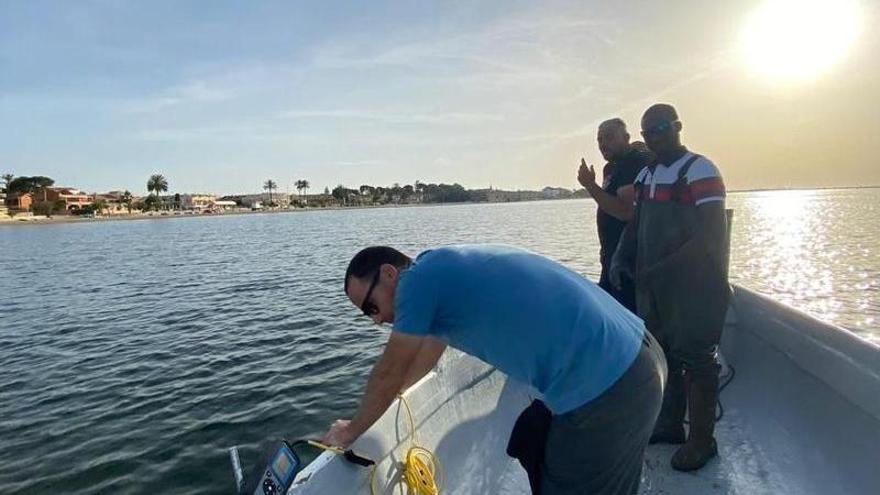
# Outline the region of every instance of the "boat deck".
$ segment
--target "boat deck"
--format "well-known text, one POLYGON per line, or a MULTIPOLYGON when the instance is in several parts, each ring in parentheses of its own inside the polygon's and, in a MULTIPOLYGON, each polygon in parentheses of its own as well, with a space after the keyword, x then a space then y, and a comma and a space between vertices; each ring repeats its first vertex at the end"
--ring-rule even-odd
MULTIPOLYGON (((643 473, 641 494, 855 494, 880 493, 880 369, 880 349, 837 329, 748 291, 739 290, 721 345, 726 365, 737 370, 733 380, 720 396, 725 410, 716 432, 721 455, 697 473, 678 473, 668 463, 676 446, 649 446, 643 473)), ((530 494, 527 477, 517 462, 504 454, 514 420, 531 400, 525 387, 506 380, 505 375, 472 358, 449 351, 437 369, 405 393, 416 417, 418 443, 433 450, 441 462, 446 480, 443 494, 530 494)), ((356 450, 378 461, 376 476, 377 493, 400 494, 407 492, 399 486, 400 462, 410 445, 408 421, 403 408, 398 402, 355 445, 356 450)), ((370 493, 368 472, 326 454, 300 474, 290 494, 370 493)))

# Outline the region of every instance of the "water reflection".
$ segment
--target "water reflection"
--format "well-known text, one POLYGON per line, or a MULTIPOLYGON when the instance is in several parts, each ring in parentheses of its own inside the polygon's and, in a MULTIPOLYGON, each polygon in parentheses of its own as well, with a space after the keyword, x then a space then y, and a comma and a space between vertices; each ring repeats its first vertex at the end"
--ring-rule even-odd
MULTIPOLYGON (((780 191, 732 194, 728 203, 735 211, 731 276, 736 282, 753 287, 777 299, 807 311, 822 319, 854 329, 872 330, 875 324, 873 314, 877 313, 877 233, 871 219, 876 212, 877 190, 853 190, 849 191, 780 191)), ((872 331, 862 334, 878 343, 880 338, 872 331)))
MULTIPOLYGON (((457 243, 508 243, 543 253, 596 280, 599 270, 593 200, 332 211, 133 222, 114 222, 0 229, 0 407, 0 491, 7 493, 168 493, 191 495, 227 492, 231 483, 225 448, 239 443, 245 462, 256 457, 258 443, 271 435, 312 436, 326 428, 328 419, 353 411, 385 334, 350 306, 341 289, 346 263, 357 250, 372 243, 394 245, 413 255, 433 246, 457 243)), ((734 209, 731 279, 880 343, 875 317, 880 314, 880 224, 880 189, 730 194, 728 205, 734 209)))

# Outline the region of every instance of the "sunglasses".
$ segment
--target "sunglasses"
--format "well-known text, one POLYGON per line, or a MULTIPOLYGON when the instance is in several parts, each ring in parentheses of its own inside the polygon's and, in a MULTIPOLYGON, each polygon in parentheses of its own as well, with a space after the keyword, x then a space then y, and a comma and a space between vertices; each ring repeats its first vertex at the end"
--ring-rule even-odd
POLYGON ((668 121, 662 122, 652 127, 645 129, 641 131, 641 135, 646 138, 650 136, 655 136, 663 134, 667 132, 672 128, 674 124, 680 122, 677 120, 672 121, 668 121))
POLYGON ((372 279, 360 308, 365 316, 371 317, 372 316, 379 313, 379 307, 370 301, 371 296, 380 278, 381 270, 380 270, 375 273, 372 279))

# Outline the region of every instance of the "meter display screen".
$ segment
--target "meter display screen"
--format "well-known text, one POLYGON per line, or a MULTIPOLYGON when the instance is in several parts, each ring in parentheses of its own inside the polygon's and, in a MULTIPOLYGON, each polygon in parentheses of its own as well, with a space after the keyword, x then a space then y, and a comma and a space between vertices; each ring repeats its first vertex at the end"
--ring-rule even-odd
POLYGON ((282 483, 288 483, 292 480, 295 473, 298 468, 299 462, 295 455, 287 447, 283 447, 278 452, 271 466, 275 474, 282 483))
POLYGON ((283 479, 287 479, 291 465, 290 459, 283 453, 278 456, 273 466, 274 471, 283 479))

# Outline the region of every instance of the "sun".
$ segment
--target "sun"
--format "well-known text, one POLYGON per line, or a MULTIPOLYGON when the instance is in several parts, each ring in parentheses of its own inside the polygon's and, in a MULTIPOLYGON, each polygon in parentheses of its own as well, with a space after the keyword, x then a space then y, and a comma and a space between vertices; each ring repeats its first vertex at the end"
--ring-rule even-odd
POLYGON ((756 73, 778 80, 803 80, 812 78, 828 70, 845 55, 852 45, 859 31, 859 6, 856 0, 768 0, 760 6, 749 16, 742 34, 742 51, 746 61, 756 73))

